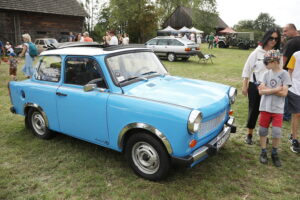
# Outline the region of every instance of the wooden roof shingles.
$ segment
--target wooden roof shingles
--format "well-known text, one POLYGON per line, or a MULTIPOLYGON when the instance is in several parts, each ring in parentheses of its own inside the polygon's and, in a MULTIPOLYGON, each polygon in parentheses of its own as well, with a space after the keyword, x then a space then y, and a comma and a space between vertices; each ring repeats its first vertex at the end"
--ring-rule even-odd
POLYGON ((58 0, 1 0, 0 3, 0 9, 11 10, 21 11, 34 12, 41 13, 54 14, 61 15, 78 16, 85 17, 88 15, 84 9, 79 3, 77 0, 62 0, 64 1, 58 0))

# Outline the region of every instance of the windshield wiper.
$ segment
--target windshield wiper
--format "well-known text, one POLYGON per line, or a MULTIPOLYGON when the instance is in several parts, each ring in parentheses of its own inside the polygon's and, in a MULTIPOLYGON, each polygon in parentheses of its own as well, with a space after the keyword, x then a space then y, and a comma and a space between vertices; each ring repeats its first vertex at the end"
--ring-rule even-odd
POLYGON ((143 80, 147 80, 147 79, 143 77, 133 76, 135 77, 130 77, 126 79, 119 82, 119 83, 123 83, 128 81, 136 79, 143 80))
POLYGON ((148 71, 150 72, 146 72, 140 75, 148 75, 156 73, 160 74, 156 71, 148 71))

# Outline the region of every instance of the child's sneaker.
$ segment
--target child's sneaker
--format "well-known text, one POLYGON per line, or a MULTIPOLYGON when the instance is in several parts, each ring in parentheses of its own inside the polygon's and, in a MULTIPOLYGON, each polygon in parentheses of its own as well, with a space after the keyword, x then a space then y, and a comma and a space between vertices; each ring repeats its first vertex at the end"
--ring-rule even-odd
POLYGON ((276 154, 272 154, 271 156, 274 166, 279 167, 281 167, 281 163, 278 155, 276 152, 276 154))
POLYGON ((249 145, 252 145, 253 143, 252 139, 252 135, 251 134, 247 134, 246 138, 245 139, 245 143, 249 145))
POLYGON ((300 153, 300 147, 299 143, 297 139, 293 139, 292 142, 292 144, 290 148, 292 152, 296 153, 300 153))
POLYGON ((260 155, 260 162, 263 164, 267 164, 268 163, 268 159, 267 154, 266 152, 262 152, 260 155))

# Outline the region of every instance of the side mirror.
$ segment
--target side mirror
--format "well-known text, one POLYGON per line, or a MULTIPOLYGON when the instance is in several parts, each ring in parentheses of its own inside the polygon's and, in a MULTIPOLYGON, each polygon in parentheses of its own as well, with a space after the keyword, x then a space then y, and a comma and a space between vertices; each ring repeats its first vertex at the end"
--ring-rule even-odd
POLYGON ((87 92, 91 91, 97 87, 97 85, 95 84, 87 84, 85 85, 84 85, 83 89, 86 93, 87 92))

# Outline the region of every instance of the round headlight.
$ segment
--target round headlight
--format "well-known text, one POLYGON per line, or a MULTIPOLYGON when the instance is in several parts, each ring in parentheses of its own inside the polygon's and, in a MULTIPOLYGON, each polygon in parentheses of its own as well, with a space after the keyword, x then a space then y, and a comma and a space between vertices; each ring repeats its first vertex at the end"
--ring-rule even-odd
POLYGON ((235 102, 237 94, 237 89, 233 87, 231 87, 229 91, 229 95, 230 103, 233 104, 235 102))
POLYGON ((193 110, 190 114, 189 116, 188 123, 188 131, 190 134, 194 134, 198 132, 200 128, 202 118, 202 114, 201 112, 197 110, 193 110))

